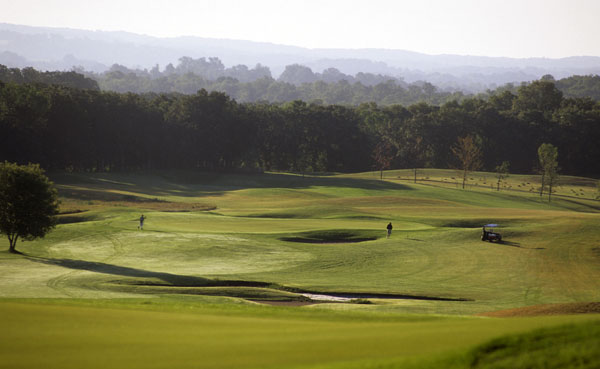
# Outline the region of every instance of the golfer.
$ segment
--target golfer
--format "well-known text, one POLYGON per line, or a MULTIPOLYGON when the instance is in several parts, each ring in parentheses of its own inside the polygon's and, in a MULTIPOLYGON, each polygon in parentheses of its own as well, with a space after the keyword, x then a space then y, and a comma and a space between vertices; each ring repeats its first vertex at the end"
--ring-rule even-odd
POLYGON ((138 229, 143 230, 144 219, 145 221, 146 217, 142 214, 139 220, 139 224, 138 229))
POLYGON ((391 235, 392 230, 393 226, 392 228, 392 224, 391 222, 387 225, 386 229, 387 227, 387 237, 388 239, 391 235))

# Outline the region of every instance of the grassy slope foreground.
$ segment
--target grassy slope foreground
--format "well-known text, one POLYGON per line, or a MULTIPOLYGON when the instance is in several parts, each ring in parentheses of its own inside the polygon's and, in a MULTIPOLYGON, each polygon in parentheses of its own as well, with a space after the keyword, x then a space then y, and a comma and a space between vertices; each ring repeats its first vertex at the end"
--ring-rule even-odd
POLYGON ((599 203, 585 197, 592 192, 579 178, 563 184, 564 196, 543 201, 530 190, 513 191, 509 186, 533 188, 531 178, 513 176, 502 191, 491 191, 485 173, 471 180, 482 185, 465 190, 455 189, 449 174, 439 170, 425 173, 430 181, 412 185, 409 172, 386 172, 387 181, 378 181, 372 174, 314 177, 275 174, 253 175, 206 175, 194 173, 54 175, 63 201, 60 226, 43 240, 17 244, 24 255, 0 254, 0 313, 4 334, 0 352, 0 367, 38 367, 42 362, 59 367, 92 366, 130 367, 273 367, 294 366, 355 367, 426 365, 422 358, 433 355, 433 368, 442 360, 464 367, 469 359, 459 352, 499 335, 566 323, 598 320, 596 315, 505 319, 472 317, 468 315, 541 304, 600 302, 599 203), (271 307, 252 302, 304 303, 302 292, 347 296, 362 304, 330 303, 291 308, 271 307), (506 242, 499 245, 479 241, 480 225, 500 222, 506 242), (385 239, 385 226, 390 220, 395 227, 391 239, 385 239), (136 229, 141 214, 148 216, 143 231, 136 229))
MULTIPOLYGON (((469 348, 500 335, 524 333, 530 330, 575 323, 568 331, 571 335, 583 330, 583 339, 573 345, 578 357, 597 362, 598 320, 588 315, 572 316, 498 319, 418 315, 393 315, 377 313, 337 312, 293 308, 242 306, 227 304, 214 300, 165 298, 122 301, 45 301, 6 302, 0 305, 0 322, 3 328, 3 344, 0 348, 1 368, 176 368, 311 368, 315 367, 332 368, 429 368, 468 367, 473 361, 469 348), (586 335, 585 328, 591 325, 597 328, 586 335)), ((510 338, 508 343, 498 347, 512 354, 506 356, 499 348, 496 353, 486 347, 475 350, 479 363, 491 362, 496 358, 509 359, 518 348, 510 347, 510 338)), ((565 349, 566 336, 562 334, 544 343, 545 354, 552 356, 557 348, 565 349)))

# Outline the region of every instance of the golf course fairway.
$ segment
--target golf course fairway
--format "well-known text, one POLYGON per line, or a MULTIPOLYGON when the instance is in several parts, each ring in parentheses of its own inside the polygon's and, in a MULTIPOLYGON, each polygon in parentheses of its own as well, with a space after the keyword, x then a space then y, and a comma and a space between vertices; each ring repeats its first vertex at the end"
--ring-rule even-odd
POLYGON ((498 192, 491 173, 473 173, 466 190, 458 187, 452 171, 421 169, 417 183, 412 183, 412 171, 390 171, 379 181, 379 173, 337 174, 316 176, 275 173, 249 174, 224 174, 188 172, 49 174, 59 191, 61 210, 58 227, 44 238, 16 245, 20 254, 8 253, 8 240, 0 253, 0 368, 522 368, 592 368, 600 366, 600 202, 594 199, 593 180, 564 177, 551 202, 534 192, 536 177, 512 175, 498 192), (481 242, 482 225, 498 223, 503 243, 481 242), (385 237, 388 222, 393 223, 392 237, 385 237), (143 229, 138 229, 140 215, 146 216, 143 229))

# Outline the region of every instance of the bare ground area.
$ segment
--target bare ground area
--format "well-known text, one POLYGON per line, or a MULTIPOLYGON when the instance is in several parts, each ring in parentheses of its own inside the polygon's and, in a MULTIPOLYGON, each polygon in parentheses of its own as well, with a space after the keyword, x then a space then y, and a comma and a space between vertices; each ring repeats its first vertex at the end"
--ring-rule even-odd
POLYGON ((581 303, 547 304, 530 306, 524 307, 477 314, 481 316, 496 317, 523 317, 530 316, 553 315, 587 314, 600 314, 600 302, 583 302, 581 303))

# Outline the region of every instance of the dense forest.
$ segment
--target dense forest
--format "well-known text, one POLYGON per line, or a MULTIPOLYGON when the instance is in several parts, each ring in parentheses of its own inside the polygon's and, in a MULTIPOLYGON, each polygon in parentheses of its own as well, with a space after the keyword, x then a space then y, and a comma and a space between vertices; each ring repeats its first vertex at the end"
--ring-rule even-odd
POLYGON ((361 171, 373 169, 382 153, 388 157, 391 168, 435 167, 448 168, 457 165, 450 150, 460 137, 473 134, 483 153, 483 169, 493 171, 502 161, 509 161, 512 172, 528 173, 536 170, 537 148, 543 143, 551 143, 558 148, 561 173, 600 177, 600 103, 588 98, 566 98, 553 80, 544 79, 513 89, 498 89, 485 98, 469 97, 439 105, 422 102, 404 106, 368 103, 352 106, 309 103, 298 100, 279 104, 260 103, 239 103, 224 93, 201 90, 193 94, 119 93, 99 90, 84 79, 74 78, 85 88, 76 88, 51 82, 53 76, 38 72, 37 82, 12 81, 0 83, 0 160, 40 163, 44 168, 95 171, 173 168, 272 170, 308 172, 317 171, 361 171))
MULTIPOLYGON (((491 91, 474 95, 464 93, 460 91, 442 90, 428 82, 421 81, 409 84, 398 78, 368 73, 358 73, 354 76, 347 75, 334 68, 325 69, 322 73, 313 73, 310 68, 296 64, 288 66, 277 80, 271 77, 270 69, 259 64, 251 69, 241 64, 227 69, 218 58, 197 58, 181 57, 177 66, 168 64, 161 73, 157 64, 152 70, 131 69, 115 64, 107 72, 97 74, 82 70, 67 72, 40 72, 30 67, 22 69, 10 68, 0 65, 0 82, 59 84, 63 86, 87 89, 98 89, 123 93, 171 93, 194 94, 200 89, 225 93, 237 102, 246 103, 282 103, 299 100, 314 104, 332 104, 353 106, 373 102, 385 106, 401 104, 406 106, 421 102, 437 105, 452 101, 459 101, 474 97, 485 99, 498 92, 508 90, 516 94, 519 86, 508 84, 491 91)), ((551 75, 545 75, 542 79, 552 81, 565 97, 589 97, 596 101, 600 101, 600 76, 573 76, 555 81, 551 75)))

